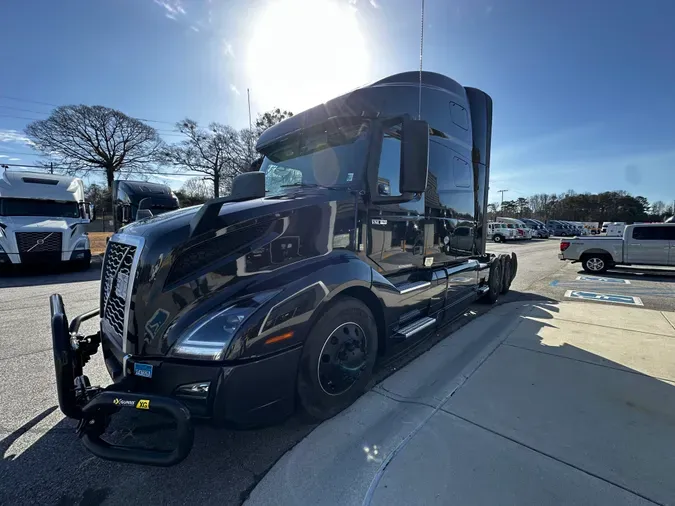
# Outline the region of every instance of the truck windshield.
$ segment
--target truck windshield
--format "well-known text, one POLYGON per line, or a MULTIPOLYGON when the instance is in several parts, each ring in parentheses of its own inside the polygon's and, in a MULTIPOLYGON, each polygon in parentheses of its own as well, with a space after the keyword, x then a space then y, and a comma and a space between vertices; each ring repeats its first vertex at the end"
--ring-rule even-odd
POLYGON ((260 171, 265 173, 267 197, 298 192, 298 186, 340 188, 351 187, 361 180, 367 158, 368 148, 368 132, 366 124, 360 122, 329 129, 316 127, 285 139, 266 152, 260 171))
POLYGON ((80 210, 78 204, 74 202, 35 199, 13 198, 0 198, 0 216, 40 216, 49 217, 80 218, 80 210))

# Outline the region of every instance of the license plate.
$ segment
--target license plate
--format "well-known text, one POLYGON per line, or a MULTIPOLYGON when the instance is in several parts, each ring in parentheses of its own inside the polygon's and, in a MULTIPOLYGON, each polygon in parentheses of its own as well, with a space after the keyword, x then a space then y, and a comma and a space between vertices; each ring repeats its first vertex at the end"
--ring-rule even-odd
POLYGON ((153 371, 153 366, 149 364, 135 363, 134 366, 134 375, 143 377, 151 378, 153 371))

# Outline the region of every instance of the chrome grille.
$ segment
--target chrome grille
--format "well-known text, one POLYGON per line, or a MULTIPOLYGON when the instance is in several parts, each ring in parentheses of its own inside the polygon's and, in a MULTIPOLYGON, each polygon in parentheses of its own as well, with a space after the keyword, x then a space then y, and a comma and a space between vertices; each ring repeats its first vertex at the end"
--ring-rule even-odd
POLYGON ((115 242, 111 240, 108 244, 103 267, 101 288, 102 292, 102 307, 103 311, 102 318, 107 321, 109 327, 115 335, 112 336, 121 346, 124 338, 125 312, 128 299, 131 295, 134 259, 137 251, 137 246, 115 242))
POLYGON ((16 239, 19 253, 26 253, 55 252, 61 252, 62 242, 62 234, 59 232, 16 232, 16 239))

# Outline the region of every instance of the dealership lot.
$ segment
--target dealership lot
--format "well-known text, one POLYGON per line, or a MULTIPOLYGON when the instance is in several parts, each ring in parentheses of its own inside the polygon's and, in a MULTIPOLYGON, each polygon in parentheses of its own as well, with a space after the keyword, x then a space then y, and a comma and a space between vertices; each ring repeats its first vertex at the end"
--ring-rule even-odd
MULTIPOLYGON (((83 449, 74 434, 75 423, 63 418, 56 405, 49 321, 48 297, 53 293, 62 293, 70 318, 98 305, 99 289, 97 266, 84 273, 62 273, 0 277, 0 472, 0 504, 89 504, 130 502, 163 503, 238 504, 276 461, 315 427, 295 417, 280 426, 251 431, 216 430, 205 426, 197 427, 194 451, 182 465, 167 469, 148 468, 107 462, 93 457, 83 449)), ((519 258, 519 269, 511 291, 502 301, 555 299, 572 300, 566 292, 618 295, 618 302, 585 296, 579 299, 588 304, 621 304, 621 297, 638 297, 644 309, 675 310, 675 272, 665 269, 611 271, 599 279, 585 279, 580 265, 557 260, 558 240, 535 240, 520 243, 490 244, 487 251, 496 253, 516 251, 519 258)), ((98 355, 88 370, 92 383, 106 384, 109 378, 98 355)), ((161 433, 162 426, 146 425, 144 432, 161 433)), ((474 305, 472 318, 486 311, 485 306, 474 305)), ((85 331, 93 331, 95 323, 89 322, 85 331)))

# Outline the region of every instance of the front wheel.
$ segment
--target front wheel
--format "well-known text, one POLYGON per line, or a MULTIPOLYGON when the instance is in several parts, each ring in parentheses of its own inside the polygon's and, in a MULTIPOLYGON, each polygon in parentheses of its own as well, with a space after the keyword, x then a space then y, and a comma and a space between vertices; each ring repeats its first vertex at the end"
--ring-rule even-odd
POLYGON ((602 255, 589 255, 584 258, 582 262, 582 266, 585 271, 593 274, 604 273, 609 267, 609 263, 606 257, 602 255))
POLYGON ((359 300, 349 297, 345 297, 336 301, 313 326, 305 343, 299 371, 297 391, 300 404, 304 411, 315 420, 325 420, 334 416, 354 402, 364 391, 370 381, 377 355, 378 345, 377 327, 373 316, 368 307, 359 300))
POLYGON ((505 239, 500 235, 496 235, 493 237, 493 241, 496 243, 500 243, 505 239))

